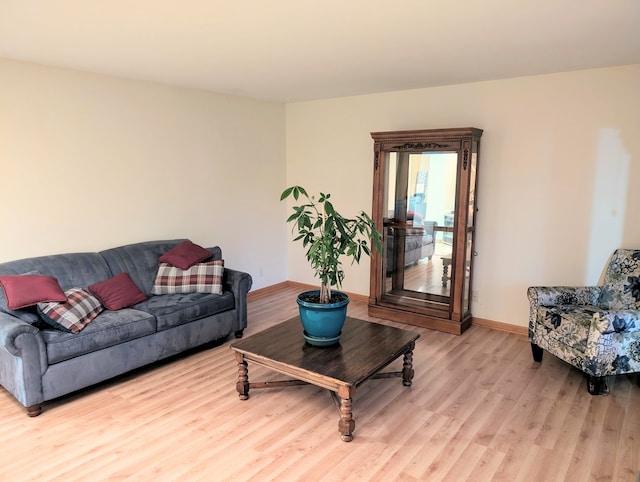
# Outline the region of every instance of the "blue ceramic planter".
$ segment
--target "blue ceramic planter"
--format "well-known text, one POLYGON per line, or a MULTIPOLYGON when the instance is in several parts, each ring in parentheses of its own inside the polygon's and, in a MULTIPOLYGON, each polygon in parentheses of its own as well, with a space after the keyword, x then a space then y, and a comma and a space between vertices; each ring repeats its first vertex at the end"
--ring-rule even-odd
POLYGON ((339 342, 340 334, 346 318, 347 306, 349 302, 349 298, 345 293, 339 292, 335 292, 344 297, 344 301, 326 304, 312 303, 305 301, 301 298, 308 294, 311 295, 319 295, 319 289, 305 292, 299 294, 297 298, 297 302, 299 306, 299 314, 304 331, 303 335, 305 339, 309 344, 319 346, 326 346, 333 345, 339 342))

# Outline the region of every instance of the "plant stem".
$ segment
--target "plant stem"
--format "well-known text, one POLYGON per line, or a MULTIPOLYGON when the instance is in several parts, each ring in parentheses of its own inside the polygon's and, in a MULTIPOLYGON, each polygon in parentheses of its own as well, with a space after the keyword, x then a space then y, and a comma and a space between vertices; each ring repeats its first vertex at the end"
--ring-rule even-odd
POLYGON ((321 283, 320 298, 320 303, 329 303, 331 298, 331 289, 329 285, 323 283, 322 285, 321 283))

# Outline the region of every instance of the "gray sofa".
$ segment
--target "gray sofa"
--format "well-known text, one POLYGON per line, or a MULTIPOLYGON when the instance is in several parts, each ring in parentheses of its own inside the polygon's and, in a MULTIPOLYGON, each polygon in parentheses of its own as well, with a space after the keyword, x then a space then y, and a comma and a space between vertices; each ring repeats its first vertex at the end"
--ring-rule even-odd
MULTIPOLYGON (((403 237, 405 241, 404 266, 407 267, 415 264, 421 259, 426 258, 431 260, 435 250, 435 240, 434 229, 438 223, 431 221, 426 221, 422 224, 418 225, 414 225, 417 233, 403 237)), ((394 243, 393 230, 390 229, 387 238, 386 248, 387 274, 389 275, 395 272, 394 243)))
MULTIPOLYGON (((73 334, 44 325, 34 309, 10 310, 3 293, 0 289, 0 384, 24 406, 30 416, 39 415, 43 403, 181 352, 230 335, 240 337, 247 324, 247 296, 252 284, 251 275, 224 267, 222 294, 189 293, 181 294, 150 295, 158 267, 158 257, 184 240, 143 242, 92 253, 59 254, 0 263, 0 276, 32 273, 55 276, 63 290, 78 287, 84 288, 126 271, 149 299, 131 307, 114 311, 104 310, 79 333, 73 334)), ((222 259, 221 248, 208 248, 214 259, 222 259)))

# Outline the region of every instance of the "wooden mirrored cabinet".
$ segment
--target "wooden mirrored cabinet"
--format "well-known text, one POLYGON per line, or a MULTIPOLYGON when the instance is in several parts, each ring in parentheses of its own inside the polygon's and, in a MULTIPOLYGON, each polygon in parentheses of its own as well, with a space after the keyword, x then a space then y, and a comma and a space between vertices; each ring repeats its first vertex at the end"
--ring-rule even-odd
POLYGON ((372 217, 383 234, 383 249, 381 253, 374 252, 371 261, 371 281, 368 310, 371 316, 407 323, 457 334, 461 334, 471 323, 471 282, 472 278, 476 213, 477 175, 481 130, 476 128, 455 128, 371 133, 374 143, 374 173, 372 217))

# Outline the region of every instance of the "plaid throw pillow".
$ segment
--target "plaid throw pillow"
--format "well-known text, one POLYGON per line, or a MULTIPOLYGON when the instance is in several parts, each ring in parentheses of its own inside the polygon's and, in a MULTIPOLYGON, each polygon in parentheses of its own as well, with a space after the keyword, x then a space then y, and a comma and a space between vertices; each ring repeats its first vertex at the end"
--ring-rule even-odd
POLYGON ((151 293, 155 295, 198 292, 203 293, 222 294, 222 280, 224 269, 224 260, 217 260, 209 262, 196 264, 185 270, 178 268, 167 263, 161 263, 158 270, 151 293))
POLYGON ((67 301, 62 303, 54 302, 38 303, 37 309, 43 320, 48 324, 63 331, 74 333, 78 333, 85 327, 104 309, 99 300, 88 292, 80 288, 73 288, 66 291, 67 301))

